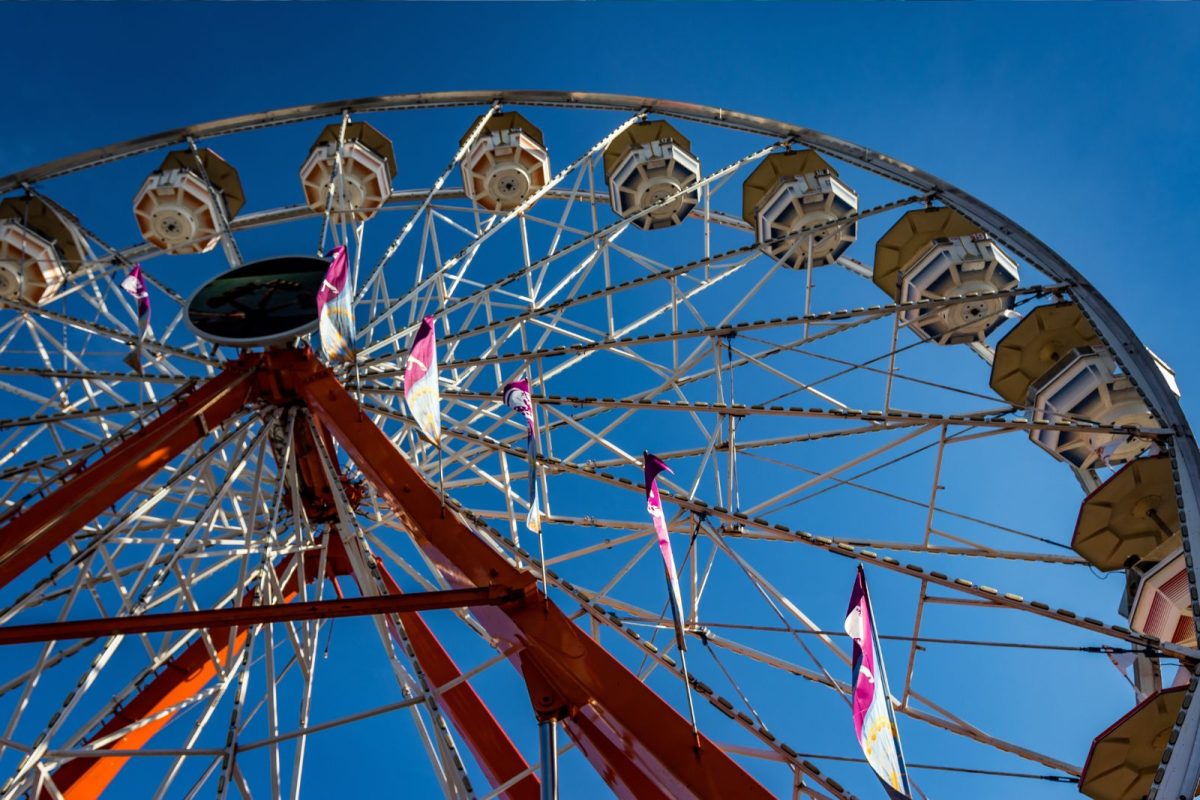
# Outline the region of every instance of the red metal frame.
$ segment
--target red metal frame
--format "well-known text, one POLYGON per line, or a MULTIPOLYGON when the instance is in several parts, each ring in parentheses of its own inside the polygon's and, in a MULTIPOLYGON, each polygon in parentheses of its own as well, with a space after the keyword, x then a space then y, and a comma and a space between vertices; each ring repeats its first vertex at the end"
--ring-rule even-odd
MULTIPOLYGON (((308 350, 272 350, 242 357, 48 497, 18 515, 0 531, 0 587, 75 533, 79 528, 250 401, 307 406, 319 423, 321 434, 337 441, 391 505, 450 584, 463 589, 496 587, 520 600, 475 608, 475 617, 499 643, 525 678, 537 719, 560 719, 585 756, 615 792, 624 797, 768 798, 770 793, 704 735, 696 743, 690 723, 579 628, 537 588, 535 578, 506 561, 442 504, 437 494, 322 364, 308 350)), ((443 704, 491 781, 502 782, 528 769, 525 762, 473 689, 465 681, 442 694, 443 704)), ((198 640, 135 696, 97 735, 102 736, 160 713, 200 691, 218 672, 203 642, 198 640)), ((53 773, 56 786, 71 800, 98 797, 127 759, 118 755, 70 761, 53 773)), ((418 613, 402 611, 400 616, 421 667, 435 686, 462 676, 418 613)), ((328 509, 324 485, 309 441, 295 443, 313 511, 328 509)), ((139 749, 171 719, 168 713, 109 744, 113 750, 139 749)), ((219 657, 226 664, 245 641, 246 629, 217 628, 210 635, 219 657)), ((531 775, 506 791, 504 797, 531 800, 538 794, 538 780, 531 775)), ((283 593, 289 603, 299 590, 293 577, 283 593)), ((396 595, 400 588, 386 575, 388 590, 396 595)), ((331 563, 329 577, 346 571, 331 563)))
POLYGON ((233 362, 220 374, 189 393, 182 394, 177 403, 88 466, 51 494, 15 516, 0 531, 0 589, 77 532, 86 524, 180 454, 211 429, 220 425, 244 406, 255 388, 250 376, 260 357, 251 356, 233 362))
MULTIPOLYGON (((176 711, 168 711, 203 690, 218 674, 218 662, 226 668, 245 644, 249 629, 224 627, 212 630, 209 637, 217 659, 211 656, 204 640, 198 638, 179 655, 169 660, 164 668, 109 719, 90 740, 101 740, 130 725, 139 725, 103 748, 118 751, 139 750, 175 717, 176 711)), ((75 758, 61 765, 53 774, 54 785, 66 800, 95 800, 100 797, 128 760, 129 756, 104 756, 93 758, 75 758)), ((299 592, 298 578, 294 575, 282 589, 282 602, 290 602, 299 592)), ((277 578, 285 574, 290 561, 289 557, 281 560, 275 569, 277 578)), ((241 602, 243 607, 251 606, 254 594, 248 592, 241 602)), ((39 800, 52 800, 52 795, 44 790, 39 800)))
MULTIPOLYGON (((464 681, 443 692, 439 699, 442 707, 475 755, 482 771, 493 785, 502 785, 519 775, 528 771, 529 765, 474 689, 464 681)), ((462 677, 460 670, 418 613, 399 613, 399 618, 417 660, 432 686, 442 686, 462 677)), ((538 800, 541 795, 541 782, 537 775, 530 774, 503 792, 502 796, 508 800, 538 800)), ((379 568, 385 585, 391 594, 400 594, 401 590, 381 562, 379 568)))
POLYGON ((206 629, 294 621, 399 613, 455 608, 512 601, 514 595, 500 586, 493 586, 378 597, 374 596, 285 604, 247 606, 210 610, 162 613, 120 617, 98 618, 16 626, 0 626, 0 645, 5 645, 157 632, 206 629))
POLYGON ((771 795, 739 765, 702 734, 697 748, 690 723, 587 635, 537 589, 535 579, 500 556, 442 504, 439 495, 408 462, 387 436, 362 413, 357 403, 329 370, 305 352, 290 351, 267 354, 268 371, 279 375, 297 393, 367 477, 405 520, 412 533, 452 586, 484 586, 498 584, 525 590, 526 602, 477 608, 474 615, 491 635, 515 651, 510 658, 525 677, 538 718, 562 718, 581 740, 581 749, 617 794, 635 797, 628 782, 615 779, 614 770, 631 767, 670 798, 766 798, 771 795))

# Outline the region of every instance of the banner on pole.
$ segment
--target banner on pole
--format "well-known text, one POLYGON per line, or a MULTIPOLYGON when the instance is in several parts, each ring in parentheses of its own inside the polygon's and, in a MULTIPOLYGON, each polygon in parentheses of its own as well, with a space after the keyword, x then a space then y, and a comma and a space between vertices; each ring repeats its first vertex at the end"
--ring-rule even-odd
POLYGON ((323 353, 329 362, 350 361, 354 359, 353 343, 355 338, 352 299, 353 292, 347 290, 349 276, 347 250, 345 246, 337 246, 327 255, 331 262, 317 296, 320 338, 323 353))
POLYGON ((504 403, 514 410, 523 414, 527 425, 527 441, 528 479, 527 498, 529 506, 526 522, 528 529, 536 534, 541 534, 541 520, 542 516, 537 461, 539 454, 539 444, 536 423, 536 417, 527 379, 519 379, 504 385, 504 403))
POLYGON ((911 800, 909 782, 887 679, 864 571, 860 564, 844 624, 845 631, 853 639, 852 692, 852 707, 855 732, 867 761, 883 784, 891 800, 911 800))
POLYGON ((135 264, 130 272, 121 282, 121 288, 135 299, 138 324, 138 338, 133 350, 124 361, 141 374, 143 370, 142 355, 143 343, 147 335, 149 323, 150 309, 150 301, 140 264, 135 264))
POLYGON ((659 546, 664 562, 668 583, 669 597, 674 623, 678 648, 682 652, 687 651, 683 624, 684 620, 681 593, 662 503, 656 480, 662 472, 673 473, 663 460, 644 450, 644 468, 647 508, 652 519, 659 546))
POLYGON ((440 446, 440 399, 434 326, 434 317, 428 315, 422 321, 413 342, 404 371, 404 396, 411 414, 421 430, 430 441, 440 446))

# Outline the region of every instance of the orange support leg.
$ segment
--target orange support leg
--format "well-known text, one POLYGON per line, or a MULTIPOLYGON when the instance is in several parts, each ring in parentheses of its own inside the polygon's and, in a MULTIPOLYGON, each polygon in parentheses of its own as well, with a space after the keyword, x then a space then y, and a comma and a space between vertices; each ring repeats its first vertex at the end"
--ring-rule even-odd
MULTIPOLYGON (((148 721, 103 747, 112 750, 137 750, 144 746, 174 718, 176 711, 171 711, 156 719, 151 719, 202 691, 217 675, 217 667, 202 639, 197 639, 178 656, 170 660, 164 669, 101 727, 92 740, 98 740, 132 724, 148 721)), ((128 760, 130 756, 104 756, 95 758, 77 758, 65 763, 54 772, 52 778, 58 790, 66 800, 98 800, 128 760)), ((213 629, 211 639, 215 652, 223 665, 230 665, 246 641, 249 629, 241 626, 231 640, 231 628, 213 629)), ((293 580, 285 589, 284 602, 288 602, 299 593, 293 580)), ((252 595, 246 595, 241 605, 248 606, 252 601, 252 595)), ((42 800, 50 800, 52 794, 43 791, 42 800)))
POLYGON ((16 516, 0 530, 0 589, 67 539, 102 512, 243 407, 255 387, 250 379, 259 356, 246 356, 231 364, 221 374, 181 397, 178 403, 123 441, 60 488, 16 516))
POLYGON ((632 782, 614 780, 614 771, 631 766, 663 793, 674 798, 769 798, 767 790, 705 736, 697 749, 690 723, 575 625, 537 589, 531 574, 519 571, 487 545, 453 513, 443 508, 438 494, 368 418, 327 368, 306 352, 294 351, 269 355, 267 369, 279 373, 283 387, 299 394, 347 453, 400 514, 447 579, 457 586, 486 586, 497 583, 525 590, 525 602, 476 609, 475 615, 490 634, 516 650, 512 658, 530 684, 535 710, 544 717, 563 716, 570 731, 584 738, 580 748, 616 792, 629 792, 632 782), (611 763, 618 752, 622 765, 611 763))
MULTIPOLYGON (((439 701, 477 759, 481 769, 492 784, 498 786, 527 771, 529 765, 471 685, 465 681, 440 694, 439 701)), ((440 686, 461 677, 461 672, 419 614, 406 612, 398 615, 416 658, 432 686, 440 686)), ((501 796, 509 800, 538 800, 541 794, 539 777, 531 774, 504 791, 501 796)), ((389 573, 380 563, 380 571, 385 585, 390 593, 399 595, 401 590, 389 573)))

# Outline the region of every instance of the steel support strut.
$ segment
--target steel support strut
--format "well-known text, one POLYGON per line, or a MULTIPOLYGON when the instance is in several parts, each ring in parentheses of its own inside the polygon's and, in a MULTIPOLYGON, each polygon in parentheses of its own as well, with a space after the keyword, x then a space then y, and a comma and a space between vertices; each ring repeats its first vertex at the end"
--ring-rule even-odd
MULTIPOLYGON (((228 626, 210 631, 213 652, 209 651, 204 639, 197 639, 179 655, 169 660, 161 671, 114 714, 89 740, 95 742, 110 739, 97 751, 111 750, 125 752, 142 748, 175 717, 181 704, 198 694, 224 669, 228 668, 245 645, 250 629, 244 625, 234 630, 228 626)), ((94 758, 76 758, 63 764, 51 777, 57 790, 67 800, 95 800, 100 797, 128 760, 128 756, 99 755, 94 758)), ((298 579, 294 575, 282 589, 282 601, 287 603, 299 593, 298 579)), ((275 568, 277 578, 284 575, 291 559, 287 556, 275 568)), ((254 592, 248 592, 241 601, 242 608, 252 608, 254 592)), ((40 800, 50 800, 54 796, 44 791, 40 800)))
MULTIPOLYGON (((475 756, 483 773, 493 785, 499 786, 528 771, 528 764, 471 685, 464 681, 440 693, 439 702, 475 756)), ((418 613, 400 612, 398 616, 414 655, 432 686, 442 686, 461 679, 461 671, 418 613)), ((540 794, 540 782, 536 775, 529 774, 505 790, 501 796, 507 800, 537 800, 540 794)), ((378 563, 384 584, 392 595, 401 595, 401 590, 387 570, 378 563)))
MULTIPOLYGON (((620 796, 685 798, 737 797, 741 800, 770 797, 764 788, 705 736, 696 747, 690 724, 580 629, 538 590, 533 575, 519 570, 490 547, 454 513, 444 508, 437 494, 310 351, 278 350, 243 356, 220 375, 186 394, 168 411, 85 468, 65 486, 17 515, 0 532, 0 588, 63 542, 103 510, 252 401, 305 405, 392 505, 454 590, 453 605, 485 601, 474 614, 526 679, 538 720, 560 719, 585 756, 620 796)), ((292 619, 333 609, 254 607, 244 598, 243 609, 176 615, 154 615, 137 621, 111 620, 77 622, 66 625, 131 626, 128 631, 211 624, 216 661, 203 641, 194 642, 134 696, 91 738, 116 753, 140 749, 173 718, 180 705, 201 691, 244 647, 250 624, 267 621, 262 615, 280 614, 292 619), (164 623, 160 616, 181 616, 164 623)), ((463 681, 442 695, 442 701, 490 779, 501 784, 529 768, 473 689, 463 681)), ((106 789, 129 756, 99 756, 68 761, 52 777, 59 792, 73 800, 96 798, 106 789)), ((407 610, 399 613, 421 667, 438 686, 462 675, 417 613, 407 610)), ((388 577, 388 596, 368 599, 389 609, 430 602, 428 597, 407 600, 388 577)), ((541 783, 531 774, 502 793, 509 799, 537 797, 541 783)), ((299 591, 294 576, 282 591, 282 604, 290 603, 299 591)), ((43 629, 39 635, 66 636, 66 632, 43 629)), ((279 576, 288 564, 287 558, 275 567, 279 576)))
POLYGON ((534 576, 519 570, 490 547, 454 513, 443 506, 437 493, 409 463, 385 434, 371 422, 327 368, 303 351, 267 353, 267 373, 278 377, 282 393, 295 392, 404 520, 412 534, 451 585, 465 587, 500 584, 524 591, 525 601, 475 609, 475 616, 490 634, 514 651, 510 657, 529 683, 535 710, 541 719, 560 715, 583 752, 615 791, 628 797, 631 781, 656 787, 660 793, 674 798, 769 797, 769 793, 725 753, 703 735, 697 749, 690 723, 573 623, 537 589, 534 576), (629 781, 619 777, 632 772, 629 781))
POLYGON ((178 402, 137 432, 122 441, 55 491, 29 508, 21 511, 0 531, 0 589, 58 546, 209 432, 245 406, 253 392, 252 370, 259 360, 259 356, 248 356, 232 363, 220 374, 193 391, 182 393, 178 402))
POLYGON ((156 632, 192 630, 357 616, 411 612, 499 603, 513 599, 512 594, 499 586, 376 597, 347 598, 300 603, 249 606, 212 610, 149 614, 0 627, 0 645, 5 645, 156 632))

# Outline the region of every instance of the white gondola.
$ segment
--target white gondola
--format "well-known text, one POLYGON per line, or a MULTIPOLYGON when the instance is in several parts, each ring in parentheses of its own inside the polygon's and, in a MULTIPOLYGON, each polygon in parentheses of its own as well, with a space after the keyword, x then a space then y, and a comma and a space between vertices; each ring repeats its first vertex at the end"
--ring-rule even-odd
POLYGON ((147 242, 171 254, 190 254, 208 252, 221 240, 223 217, 227 220, 235 216, 245 202, 241 183, 236 171, 212 150, 202 149, 196 155, 189 150, 174 151, 168 154, 158 169, 147 178, 134 198, 133 208, 138 227, 147 242))
POLYGON ((620 216, 625 217, 653 208, 651 212, 635 219, 634 224, 646 231, 678 225, 699 204, 699 191, 680 193, 700 180, 700 163, 690 150, 690 142, 673 126, 663 120, 653 120, 632 126, 615 139, 603 155, 612 209, 620 216), (673 201, 662 202, 674 196, 673 201))
MULTIPOLYGON (((1053 423, 1083 421, 1107 428, 1125 426, 1140 428, 1160 427, 1130 379, 1118 373, 1117 366, 1106 347, 1098 346, 1074 349, 1061 361, 1059 365, 1031 387, 1031 402, 1034 421, 1053 423)), ((1124 463, 1138 456, 1152 444, 1150 440, 1132 435, 1098 430, 1066 430, 1043 428, 1031 431, 1033 441, 1057 457, 1081 469, 1088 469, 1124 463)))
POLYGON ((329 205, 329 190, 331 182, 335 184, 335 199, 330 209, 332 222, 352 221, 359 222, 370 220, 383 206, 391 194, 391 184, 396 174, 395 156, 392 141, 368 123, 349 123, 342 135, 340 122, 326 126, 310 149, 309 154, 300 170, 300 178, 307 206, 318 213, 324 213, 329 205), (339 138, 342 143, 340 152, 341 166, 338 172, 339 138))
POLYGON ((1018 266, 995 242, 973 223, 947 206, 908 211, 878 240, 872 277, 877 286, 899 303, 971 297, 962 301, 904 310, 899 319, 919 336, 939 344, 981 343, 1005 320, 1005 313, 1012 305, 1012 298, 987 296, 1016 288, 1018 284, 1018 266))
POLYGON ((76 271, 93 256, 77 226, 39 198, 13 198, 0 203, 0 297, 22 300, 35 305, 47 303, 59 293, 71 273, 76 271))
POLYGON ((836 170, 813 150, 775 153, 766 157, 743 184, 743 218, 755 228, 757 241, 765 252, 788 267, 800 268, 833 264, 857 238, 857 222, 853 221, 801 235, 803 229, 816 227, 856 212, 858 208, 858 195, 839 179, 836 170))
POLYGON ((1130 627, 1135 630, 1160 639, 1192 648, 1196 647, 1197 641, 1190 596, 1187 569, 1184 552, 1181 547, 1146 571, 1142 576, 1133 599, 1130 616, 1130 627))
POLYGON ((996 243, 982 233, 932 242, 901 275, 901 298, 903 302, 954 298, 977 295, 961 302, 904 311, 900 319, 919 335, 939 344, 983 342, 990 333, 1004 321, 1004 312, 1012 306, 1011 298, 987 296, 1018 287, 1018 266, 996 243))
MULTIPOLYGON (((512 112, 492 115, 463 160, 461 168, 464 188, 468 196, 483 209, 491 212, 513 210, 550 181, 549 159, 541 131, 520 114, 512 112)), ((464 143, 478 124, 477 119, 463 138, 464 143)))

